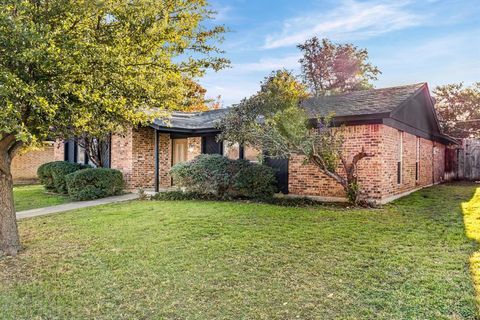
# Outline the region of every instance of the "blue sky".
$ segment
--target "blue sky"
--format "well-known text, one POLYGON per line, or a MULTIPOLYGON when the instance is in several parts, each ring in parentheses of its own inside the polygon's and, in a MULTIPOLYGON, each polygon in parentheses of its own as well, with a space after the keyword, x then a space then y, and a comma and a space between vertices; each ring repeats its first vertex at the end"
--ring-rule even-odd
POLYGON ((287 68, 298 73, 300 53, 296 45, 315 35, 320 38, 327 37, 335 42, 350 42, 369 51, 371 61, 380 68, 382 74, 374 84, 376 88, 421 82, 428 82, 431 89, 438 85, 463 81, 467 84, 480 80, 480 0, 449 1, 435 0, 410 1, 406 0, 379 1, 371 0, 252 0, 213 0, 212 6, 218 13, 215 21, 230 28, 221 47, 232 62, 231 68, 216 73, 210 72, 200 82, 207 90, 207 96, 211 98, 221 95, 224 106, 229 106, 258 91, 260 81, 272 70, 287 68))

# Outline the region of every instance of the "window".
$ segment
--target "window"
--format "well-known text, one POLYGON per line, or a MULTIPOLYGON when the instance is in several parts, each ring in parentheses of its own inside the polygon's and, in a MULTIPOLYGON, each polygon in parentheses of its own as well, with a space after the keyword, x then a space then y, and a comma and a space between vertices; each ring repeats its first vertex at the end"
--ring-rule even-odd
POLYGON ((240 158, 240 148, 238 143, 236 143, 232 144, 227 141, 224 141, 223 144, 223 155, 228 158, 234 160, 236 160, 240 158))
POLYGON ((420 162, 420 139, 418 136, 416 139, 416 161, 415 176, 415 180, 418 181, 419 179, 419 172, 420 166, 419 168, 420 162))
POLYGON ((260 150, 256 149, 247 145, 245 146, 244 147, 243 158, 252 162, 259 162, 260 159, 259 158, 261 154, 260 150))
POLYGON ((397 150, 398 148, 397 163, 397 183, 400 184, 402 183, 402 172, 403 152, 403 131, 398 131, 398 145, 397 150))
POLYGON ((188 149, 188 140, 186 139, 172 139, 172 165, 174 165, 178 163, 186 162, 188 158, 187 159, 188 149))
POLYGON ((87 163, 86 158, 86 153, 84 148, 77 144, 77 157, 76 162, 81 164, 85 164, 87 163))

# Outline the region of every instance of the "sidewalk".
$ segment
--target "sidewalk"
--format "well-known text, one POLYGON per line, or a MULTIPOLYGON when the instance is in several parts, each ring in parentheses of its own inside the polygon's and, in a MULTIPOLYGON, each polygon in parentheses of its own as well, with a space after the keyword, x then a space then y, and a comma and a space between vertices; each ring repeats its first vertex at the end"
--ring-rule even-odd
POLYGON ((17 219, 21 219, 57 213, 73 210, 90 207, 102 205, 133 200, 137 199, 139 195, 135 193, 131 193, 133 194, 128 194, 100 199, 88 201, 73 202, 60 205, 22 211, 16 213, 17 219))

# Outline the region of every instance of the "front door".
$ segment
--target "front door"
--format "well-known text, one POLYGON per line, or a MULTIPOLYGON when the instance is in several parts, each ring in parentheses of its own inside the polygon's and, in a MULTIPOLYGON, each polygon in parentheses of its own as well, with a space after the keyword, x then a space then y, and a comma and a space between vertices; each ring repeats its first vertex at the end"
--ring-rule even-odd
MULTIPOLYGON (((187 159, 188 145, 188 140, 186 139, 172 139, 172 166, 179 163, 186 162, 188 158, 187 159)), ((174 184, 173 178, 171 182, 172 187, 174 184)))

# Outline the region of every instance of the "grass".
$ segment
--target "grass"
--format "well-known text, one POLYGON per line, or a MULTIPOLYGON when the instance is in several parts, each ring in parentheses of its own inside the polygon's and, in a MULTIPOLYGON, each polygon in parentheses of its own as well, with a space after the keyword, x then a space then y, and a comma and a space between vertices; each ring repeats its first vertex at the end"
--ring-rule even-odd
POLYGON ((79 319, 91 318, 105 319, 336 319, 477 319, 474 283, 480 286, 479 255, 477 245, 480 235, 480 192, 475 193, 476 185, 455 184, 438 186, 417 192, 381 209, 368 210, 325 207, 289 208, 263 204, 183 201, 175 202, 145 202, 137 201, 74 211, 69 213, 24 220, 19 224, 25 250, 17 258, 0 259, 0 319, 60 318, 79 319))
POLYGON ((68 197, 60 195, 56 195, 47 193, 45 191, 41 185, 27 185, 25 186, 18 186, 14 187, 14 195, 15 207, 17 212, 25 210, 33 209, 57 205, 65 203, 69 201, 68 197))

